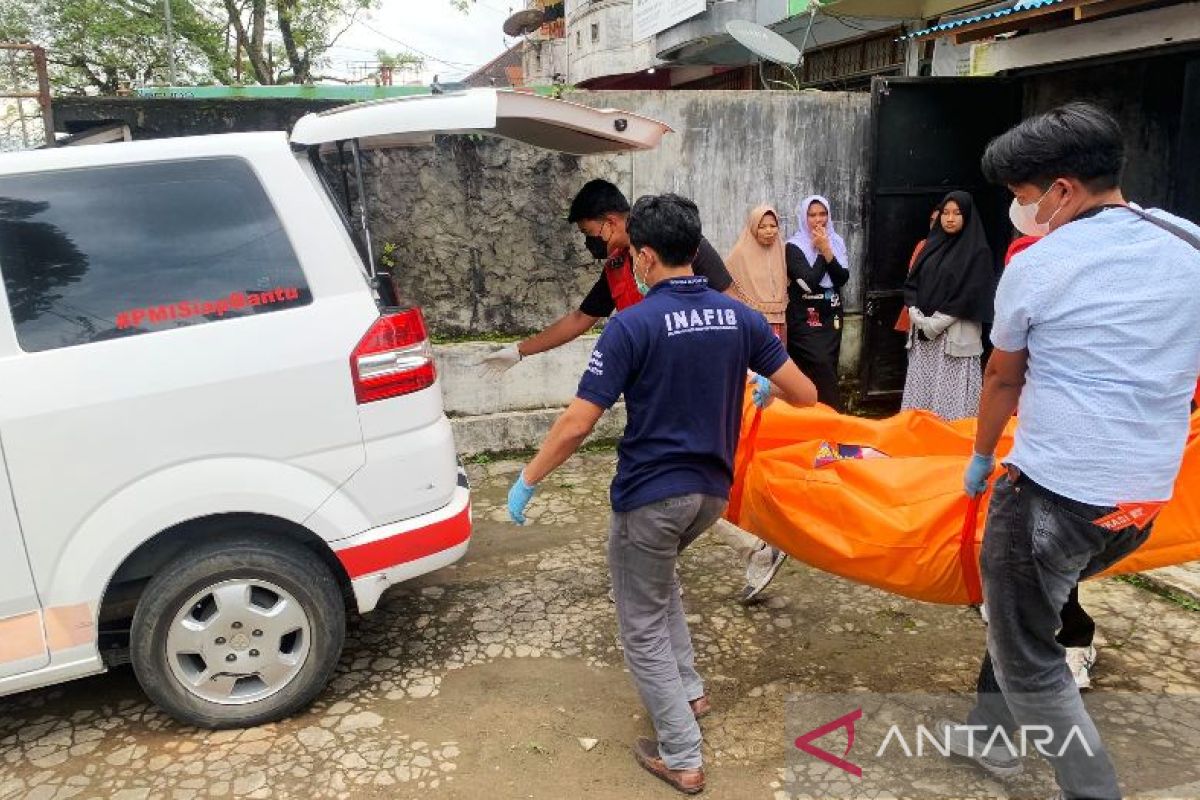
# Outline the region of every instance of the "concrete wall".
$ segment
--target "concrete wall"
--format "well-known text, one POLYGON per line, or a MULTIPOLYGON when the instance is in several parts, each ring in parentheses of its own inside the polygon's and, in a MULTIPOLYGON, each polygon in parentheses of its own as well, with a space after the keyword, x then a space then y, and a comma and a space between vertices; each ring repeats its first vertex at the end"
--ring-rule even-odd
POLYGON ((318 112, 345 105, 345 101, 276 98, 266 99, 195 99, 116 97, 82 97, 64 96, 53 99, 53 112, 57 131, 73 133, 104 121, 117 120, 129 125, 135 140, 256 131, 289 131, 298 119, 310 112, 318 112))
MULTIPOLYGON (((706 235, 723 254, 731 248, 751 207, 765 201, 779 206, 788 235, 795 229, 794 206, 806 195, 817 191, 831 197, 835 222, 847 241, 852 260, 846 307, 853 313, 861 308, 863 200, 867 176, 866 127, 869 98, 860 94, 809 92, 580 92, 569 96, 578 103, 625 108, 665 121, 676 130, 657 151, 580 159, 492 138, 439 137, 434 145, 374 154, 366 178, 377 252, 388 243, 396 248, 396 273, 403 293, 422 305, 435 332, 452 337, 494 332, 517 334, 539 329, 576 306, 599 272, 582 246, 582 236, 564 218, 575 191, 588 179, 602 176, 616 182, 631 199, 646 193, 673 191, 692 197, 700 206, 706 235)), ((846 347, 847 359, 857 356, 857 348, 846 347)))
MULTIPOLYGON (((454 428, 457 448, 461 455, 537 447, 562 409, 573 398, 597 336, 588 335, 553 351, 525 359, 500 377, 488 376, 478 366, 479 360, 500 344, 475 342, 437 345, 434 349, 445 407, 454 428)), ((625 421, 624 404, 618 404, 600 419, 592 439, 613 439, 621 436, 625 421)))
POLYGON ((491 413, 497 409, 525 411, 566 406, 573 398, 596 340, 597 335, 586 335, 555 350, 524 359, 498 379, 485 374, 477 366, 477 362, 501 344, 470 342, 435 346, 435 355, 446 411, 450 416, 465 416, 491 413))
POLYGON ((826 195, 832 204, 835 226, 845 238, 851 255, 851 280, 845 291, 848 310, 861 310, 861 267, 863 259, 864 203, 869 167, 867 133, 870 97, 863 93, 808 91, 804 92, 669 91, 580 93, 581 102, 629 109, 666 122, 676 129, 657 150, 619 158, 617 181, 630 197, 670 190, 693 198, 701 210, 705 234, 723 255, 731 249, 744 226, 749 209, 764 201, 778 206, 785 235, 791 235, 796 228, 795 208, 805 196, 815 193, 826 195))

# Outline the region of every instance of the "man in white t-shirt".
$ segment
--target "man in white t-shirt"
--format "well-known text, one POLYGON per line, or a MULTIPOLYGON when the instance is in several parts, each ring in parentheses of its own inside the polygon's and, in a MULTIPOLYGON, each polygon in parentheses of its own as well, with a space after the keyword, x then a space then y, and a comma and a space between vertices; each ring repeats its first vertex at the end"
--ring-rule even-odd
POLYGON ((1063 798, 1120 798, 1116 773, 1078 691, 1057 638, 1063 605, 1079 581, 1116 563, 1145 542, 1158 509, 1171 497, 1188 431, 1190 406, 1200 364, 1200 227, 1161 211, 1144 211, 1127 203, 1119 187, 1125 149, 1119 125, 1108 112, 1086 103, 1072 103, 1028 120, 992 141, 983 158, 984 175, 1014 193, 1010 216, 1021 233, 1045 237, 1014 258, 1001 279, 995 300, 994 349, 986 370, 975 449, 964 480, 968 495, 983 493, 995 469, 994 451, 1003 429, 1020 405, 1015 441, 991 500, 981 558, 985 600, 989 613, 988 645, 968 726, 947 725, 953 750, 999 775, 1019 771, 1021 762, 996 734, 999 727, 1012 737, 1034 725, 1054 732, 1053 742, 1040 750, 1053 765, 1063 798))

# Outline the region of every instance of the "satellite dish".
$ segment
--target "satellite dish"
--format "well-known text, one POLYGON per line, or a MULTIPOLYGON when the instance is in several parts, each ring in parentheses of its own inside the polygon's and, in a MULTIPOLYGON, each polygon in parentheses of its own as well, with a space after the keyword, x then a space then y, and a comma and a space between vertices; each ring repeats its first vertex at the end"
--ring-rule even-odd
POLYGON ((801 51, 781 35, 763 26, 744 20, 732 20, 726 24, 726 31, 738 42, 756 55, 765 60, 791 67, 798 65, 801 60, 801 51))
POLYGON ((538 8, 530 8, 514 13, 503 24, 503 32, 507 35, 513 37, 527 35, 539 29, 545 21, 543 10, 538 8))

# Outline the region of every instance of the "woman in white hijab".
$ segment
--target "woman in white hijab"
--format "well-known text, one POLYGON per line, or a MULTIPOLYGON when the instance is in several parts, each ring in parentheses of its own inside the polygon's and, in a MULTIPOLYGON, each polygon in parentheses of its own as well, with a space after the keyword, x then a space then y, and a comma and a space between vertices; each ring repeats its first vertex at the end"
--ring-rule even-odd
POLYGON ((798 224, 796 233, 789 239, 785 249, 789 301, 786 312, 788 353, 802 371, 817 386, 819 402, 840 410, 838 375, 843 316, 842 298, 839 290, 849 280, 848 257, 845 241, 834 229, 829 201, 822 196, 812 195, 803 200, 797 210, 798 224))
POLYGON ((779 215, 773 206, 762 204, 753 209, 737 242, 725 261, 733 280, 733 295, 747 305, 763 314, 779 338, 786 342, 785 317, 788 299, 786 267, 783 243, 779 236, 779 215))

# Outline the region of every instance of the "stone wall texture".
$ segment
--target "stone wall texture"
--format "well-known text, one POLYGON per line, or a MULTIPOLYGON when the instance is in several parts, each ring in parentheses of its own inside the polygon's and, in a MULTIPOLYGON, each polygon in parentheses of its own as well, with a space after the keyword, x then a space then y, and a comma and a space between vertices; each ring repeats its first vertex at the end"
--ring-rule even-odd
POLYGON ((526 145, 488 137, 439 136, 432 145, 372 153, 365 177, 376 253, 387 244, 394 246, 397 281, 406 296, 423 306, 432 329, 440 335, 518 334, 538 329, 577 305, 599 272, 584 249, 581 234, 564 220, 571 198, 582 184, 595 176, 612 180, 632 199, 643 194, 673 191, 693 198, 700 207, 706 235, 723 255, 732 247, 751 207, 765 201, 780 208, 786 235, 795 231, 795 206, 808 193, 826 194, 832 203, 835 222, 851 252, 852 277, 846 293, 849 312, 860 310, 863 255, 863 202, 869 162, 866 135, 870 98, 864 94, 817 92, 580 92, 569 95, 571 101, 626 109, 662 120, 676 130, 651 152, 582 158, 544 151, 526 145))

